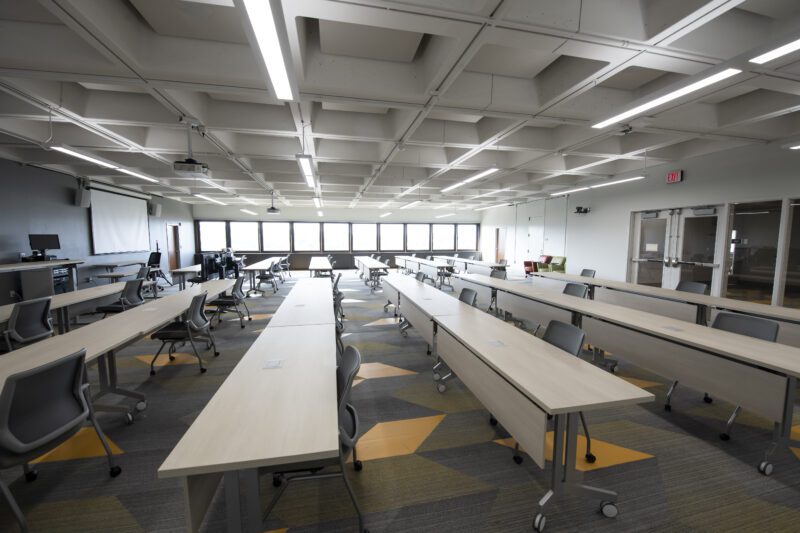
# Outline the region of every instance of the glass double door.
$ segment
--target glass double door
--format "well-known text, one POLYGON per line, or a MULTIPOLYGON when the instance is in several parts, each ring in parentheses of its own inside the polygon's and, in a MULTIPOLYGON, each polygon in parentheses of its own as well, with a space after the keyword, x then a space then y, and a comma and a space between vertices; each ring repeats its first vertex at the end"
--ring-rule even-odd
POLYGON ((710 288, 720 274, 720 267, 716 252, 716 245, 718 241, 718 219, 717 210, 713 208, 704 208, 701 214, 695 214, 700 210, 686 209, 674 209, 639 213, 635 213, 634 226, 634 252, 631 259, 633 263, 632 274, 633 282, 644 285, 675 289, 680 281, 685 280, 706 283, 710 288))

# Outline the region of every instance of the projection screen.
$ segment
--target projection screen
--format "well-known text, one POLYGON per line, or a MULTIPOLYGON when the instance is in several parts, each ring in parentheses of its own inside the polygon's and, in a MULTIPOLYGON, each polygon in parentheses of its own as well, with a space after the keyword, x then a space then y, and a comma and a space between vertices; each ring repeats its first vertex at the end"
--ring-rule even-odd
POLYGON ((106 192, 94 188, 91 193, 91 223, 93 247, 93 254, 101 254, 146 251, 150 249, 147 204, 146 200, 106 192))

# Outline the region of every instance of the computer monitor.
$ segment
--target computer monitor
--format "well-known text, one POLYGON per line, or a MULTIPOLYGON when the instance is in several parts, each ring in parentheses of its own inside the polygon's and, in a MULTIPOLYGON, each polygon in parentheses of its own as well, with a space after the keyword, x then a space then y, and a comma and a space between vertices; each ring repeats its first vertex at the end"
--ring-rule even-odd
POLYGON ((59 236, 56 234, 29 234, 29 240, 31 249, 41 251, 42 255, 46 254, 46 250, 53 250, 60 249, 60 245, 59 236))

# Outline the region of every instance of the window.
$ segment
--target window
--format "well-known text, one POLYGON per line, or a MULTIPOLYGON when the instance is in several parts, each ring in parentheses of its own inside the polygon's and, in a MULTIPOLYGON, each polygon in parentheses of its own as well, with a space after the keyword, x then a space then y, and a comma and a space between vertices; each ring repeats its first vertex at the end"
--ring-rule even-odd
POLYGON ((407 224, 406 231, 407 229, 407 250, 430 250, 430 228, 429 224, 407 224))
POLYGON ((324 223, 323 226, 324 247, 325 251, 349 251, 349 223, 324 223))
POLYGON ((226 226, 226 222, 220 221, 199 221, 200 245, 200 251, 219 251, 227 247, 226 226))
POLYGON ((433 244, 432 250, 455 250, 455 226, 452 224, 432 224, 433 244))
POLYGON ((230 222, 231 248, 235 251, 259 251, 258 222, 230 222))
POLYGON ((769 304, 773 294, 782 204, 780 201, 736 204, 733 209, 733 225, 732 230, 736 232, 736 238, 732 241, 732 253, 729 259, 730 263, 726 295, 730 298, 769 304))
POLYGON ((459 224, 457 227, 457 250, 477 250, 477 224, 459 224))
POLYGON ((380 224, 380 247, 381 251, 403 251, 404 230, 403 224, 380 224))
POLYGON ((787 251, 788 261, 784 299, 784 306, 796 308, 800 308, 800 200, 792 200, 790 205, 792 219, 789 248, 787 251))
POLYGON ((320 223, 294 223, 294 251, 320 251, 320 223))
POLYGON ((262 251, 290 251, 290 223, 286 222, 262 222, 262 251))
POLYGON ((352 226, 352 247, 353 251, 370 251, 377 250, 377 224, 358 224, 354 223, 352 226))

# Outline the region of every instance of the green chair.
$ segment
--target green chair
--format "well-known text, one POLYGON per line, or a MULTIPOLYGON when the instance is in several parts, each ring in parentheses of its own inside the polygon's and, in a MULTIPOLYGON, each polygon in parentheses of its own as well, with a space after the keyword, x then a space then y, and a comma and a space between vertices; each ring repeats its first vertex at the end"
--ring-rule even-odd
POLYGON ((566 257, 562 256, 554 256, 549 266, 551 272, 559 272, 564 273, 566 265, 566 257))

